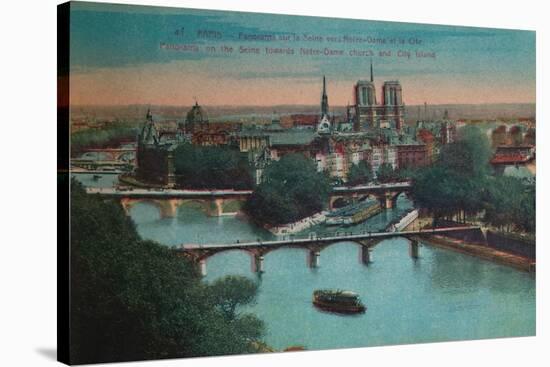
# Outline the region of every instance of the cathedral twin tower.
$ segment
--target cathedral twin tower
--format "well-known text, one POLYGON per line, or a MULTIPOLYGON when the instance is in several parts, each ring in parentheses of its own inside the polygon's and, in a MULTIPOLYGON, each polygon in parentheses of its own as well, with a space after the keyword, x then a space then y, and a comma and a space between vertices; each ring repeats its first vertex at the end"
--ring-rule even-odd
MULTIPOLYGON (((348 115, 350 110, 354 112, 353 121, 354 131, 362 131, 371 128, 391 128, 400 130, 404 123, 404 116, 405 108, 402 97, 402 88, 399 81, 385 81, 382 88, 382 100, 380 104, 377 102, 376 90, 374 82, 372 61, 370 68, 370 80, 359 80, 354 87, 354 93, 355 105, 348 107, 348 115)), ((325 79, 323 76, 323 92, 321 104, 322 116, 328 113, 328 99, 326 94, 325 79)))

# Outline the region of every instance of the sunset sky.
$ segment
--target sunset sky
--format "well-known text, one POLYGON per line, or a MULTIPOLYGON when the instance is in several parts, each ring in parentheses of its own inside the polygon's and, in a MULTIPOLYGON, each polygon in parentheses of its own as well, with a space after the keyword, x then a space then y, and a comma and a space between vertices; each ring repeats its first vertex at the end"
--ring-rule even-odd
POLYGON ((204 105, 252 105, 319 104, 322 76, 326 75, 330 106, 353 103, 352 88, 357 79, 369 79, 370 56, 350 56, 350 50, 373 51, 374 76, 379 100, 383 81, 398 79, 402 85, 404 102, 409 105, 420 104, 426 101, 430 104, 465 103, 535 103, 535 32, 525 31, 440 26, 400 23, 228 12, 86 3, 72 3, 71 22, 71 105, 123 105, 128 104, 191 105, 195 97, 204 105), (326 38, 345 36, 387 40, 385 44, 338 42, 326 38), (300 55, 300 49, 322 49, 326 48, 344 50, 343 56, 300 55), (281 41, 256 41, 243 39, 243 34, 276 37, 290 37, 297 34, 301 40, 281 41), (294 55, 266 54, 265 47, 294 49, 294 55), (162 48, 161 43, 183 47, 193 45, 199 48, 198 52, 162 48), (241 54, 239 46, 259 48, 260 54, 241 54), (415 50, 435 53, 435 58, 416 58, 415 50), (220 53, 222 44, 234 48, 231 54, 220 53), (324 40, 305 40, 303 35, 322 36, 324 40), (411 52, 410 58, 396 56, 397 51, 411 52), (383 50, 392 51, 391 57, 382 57, 377 54, 383 50), (199 38, 199 31, 210 31, 210 38, 199 38), (403 39, 406 44, 388 44, 391 39, 403 39), (420 40, 420 45, 409 44, 410 39, 420 40), (205 47, 214 47, 214 52, 207 52, 205 47))

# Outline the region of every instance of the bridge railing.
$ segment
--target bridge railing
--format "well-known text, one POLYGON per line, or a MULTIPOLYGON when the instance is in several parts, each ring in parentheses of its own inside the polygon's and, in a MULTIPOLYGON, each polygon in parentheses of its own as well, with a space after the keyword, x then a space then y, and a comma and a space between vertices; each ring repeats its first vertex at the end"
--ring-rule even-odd
POLYGON ((354 240, 374 238, 382 238, 394 236, 399 236, 423 234, 434 234, 448 232, 479 229, 479 226, 465 226, 461 227, 439 227, 427 228, 410 231, 393 231, 375 232, 370 230, 350 231, 339 231, 324 233, 311 232, 305 235, 300 236, 292 235, 279 236, 276 240, 263 240, 258 238, 254 241, 249 239, 242 241, 238 239, 231 243, 219 244, 183 244, 179 247, 184 250, 193 249, 214 247, 257 246, 265 246, 298 243, 307 243, 316 241, 354 240))

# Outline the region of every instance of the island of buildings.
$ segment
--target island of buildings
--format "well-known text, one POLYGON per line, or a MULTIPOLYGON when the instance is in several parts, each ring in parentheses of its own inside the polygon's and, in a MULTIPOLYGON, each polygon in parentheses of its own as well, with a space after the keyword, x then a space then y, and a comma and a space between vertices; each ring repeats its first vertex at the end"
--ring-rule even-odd
POLYGON ((378 101, 371 63, 370 80, 358 80, 354 87, 354 105, 347 105, 345 117, 330 114, 326 80, 323 76, 320 115, 296 115, 293 124, 282 124, 280 118, 274 114, 271 124, 259 126, 230 122, 210 122, 204 108, 197 102, 180 122, 170 124, 148 111, 145 123, 138 138, 136 176, 141 181, 173 186, 175 182, 172 152, 179 143, 188 143, 198 145, 225 145, 233 147, 246 155, 255 170, 254 175, 257 183, 261 182, 263 169, 272 161, 290 153, 301 153, 315 162, 319 171, 325 171, 338 182, 346 182, 352 165, 365 161, 371 166, 375 177, 381 165, 387 164, 394 169, 400 169, 427 165, 433 161, 441 145, 454 141, 456 136, 456 124, 445 115, 444 119, 436 121, 418 121, 416 126, 405 126, 405 108, 401 84, 397 81, 385 81, 382 87, 381 104, 378 101))

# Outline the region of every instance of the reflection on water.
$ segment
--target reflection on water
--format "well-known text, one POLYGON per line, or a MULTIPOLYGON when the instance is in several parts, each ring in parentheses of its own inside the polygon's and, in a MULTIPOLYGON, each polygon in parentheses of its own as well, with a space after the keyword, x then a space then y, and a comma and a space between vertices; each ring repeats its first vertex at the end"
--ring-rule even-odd
MULTIPOLYGON (((275 236, 265 229, 256 226, 248 221, 244 217, 228 216, 217 217, 207 216, 200 206, 196 206, 192 203, 179 206, 176 218, 161 218, 160 212, 152 202, 141 202, 135 204, 130 211, 132 217, 137 226, 138 231, 143 238, 151 239, 167 245, 178 245, 184 243, 214 244, 254 241, 258 239, 265 240, 275 239, 275 236)), ((311 231, 320 234, 344 230, 357 232, 366 230, 377 231, 383 230, 390 221, 404 213, 412 207, 410 201, 403 196, 399 196, 395 209, 383 211, 365 222, 350 226, 328 226, 318 225, 305 230, 295 236, 307 236, 311 231)))
MULTIPOLYGON (((220 253, 208 259, 206 282, 225 275, 239 274, 255 279, 260 285, 257 303, 244 310, 253 312, 266 322, 268 328, 267 343, 278 350, 293 345, 303 345, 309 349, 317 349, 515 336, 535 335, 535 279, 528 274, 472 257, 442 250, 425 245, 420 248, 420 259, 414 260, 409 257, 407 240, 403 238, 387 239, 375 247, 373 253, 374 262, 367 267, 359 262, 359 246, 349 242, 338 243, 325 248, 320 255, 320 268, 312 269, 307 266, 307 250, 283 247, 265 255, 264 272, 260 277, 251 271, 251 257, 245 251, 231 251, 220 253), (320 288, 340 288, 353 290, 359 293, 367 307, 365 314, 348 317, 321 312, 311 306, 312 291, 320 288)), ((140 203, 130 210, 141 236, 169 245, 184 243, 219 243, 272 238, 270 233, 236 217, 208 217, 198 207, 184 206, 180 207, 176 218, 161 219, 158 210, 152 205, 140 203)), ((345 230, 382 230, 388 222, 412 206, 406 198, 400 197, 396 209, 381 213, 364 223, 345 230)), ((326 231, 322 226, 305 231, 326 231)))
POLYGON ((242 243, 246 240, 267 239, 275 238, 270 232, 257 227, 245 220, 232 216, 212 217, 207 215, 198 208, 182 205, 178 209, 176 218, 160 218, 159 210, 149 203, 137 203, 130 211, 132 217, 137 226, 138 231, 143 238, 152 239, 167 245, 178 245, 184 243, 197 243, 201 244, 212 243, 232 243, 239 239, 242 243))

